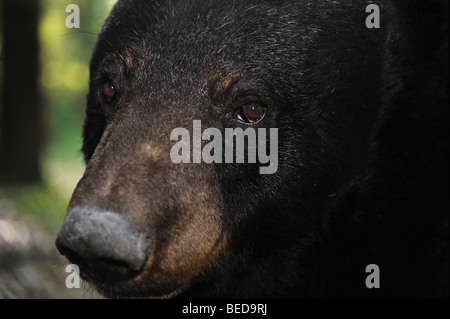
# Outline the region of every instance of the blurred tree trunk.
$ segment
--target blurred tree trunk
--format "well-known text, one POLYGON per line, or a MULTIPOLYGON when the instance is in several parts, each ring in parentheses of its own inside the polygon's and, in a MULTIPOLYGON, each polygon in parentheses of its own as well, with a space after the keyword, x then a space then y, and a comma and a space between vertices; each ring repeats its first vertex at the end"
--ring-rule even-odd
POLYGON ((3 71, 0 125, 0 184, 31 183, 40 182, 39 161, 41 123, 42 119, 41 112, 41 99, 38 79, 39 75, 39 55, 38 32, 39 0, 2 0, 3 4, 1 21, 3 32, 3 50, 2 57, 3 71))

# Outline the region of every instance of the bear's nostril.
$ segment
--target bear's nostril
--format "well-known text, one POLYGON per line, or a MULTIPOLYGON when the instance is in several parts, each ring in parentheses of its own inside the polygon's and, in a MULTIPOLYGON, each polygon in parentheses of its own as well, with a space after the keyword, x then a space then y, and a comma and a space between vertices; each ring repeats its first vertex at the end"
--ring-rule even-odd
POLYGON ((75 207, 68 215, 56 239, 56 246, 60 253, 68 258, 70 262, 77 264, 80 268, 82 276, 101 282, 112 282, 124 280, 134 277, 145 264, 150 247, 150 242, 145 233, 140 233, 133 228, 131 224, 120 215, 86 207, 75 207))

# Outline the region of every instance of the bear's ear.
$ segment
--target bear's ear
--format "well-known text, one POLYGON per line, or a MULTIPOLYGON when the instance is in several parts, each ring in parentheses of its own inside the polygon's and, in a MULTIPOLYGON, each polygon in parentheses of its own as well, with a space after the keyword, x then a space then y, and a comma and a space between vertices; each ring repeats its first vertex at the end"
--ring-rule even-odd
MULTIPOLYGON (((411 158, 409 154, 419 154, 421 148, 431 152, 433 148, 425 145, 432 145, 448 135, 448 55, 448 17, 449 1, 445 0, 418 1, 400 0, 391 0, 393 12, 396 18, 391 27, 391 39, 388 49, 390 68, 387 83, 400 83, 396 88, 388 90, 386 102, 383 106, 373 141, 375 156, 396 156, 395 161, 386 161, 380 158, 380 162, 400 162, 406 160, 400 156, 407 156, 408 160, 405 167, 411 167, 413 161, 420 158, 411 158)), ((442 158, 440 154, 436 153, 436 158, 442 158)), ((424 166, 417 162, 419 168, 424 166)))

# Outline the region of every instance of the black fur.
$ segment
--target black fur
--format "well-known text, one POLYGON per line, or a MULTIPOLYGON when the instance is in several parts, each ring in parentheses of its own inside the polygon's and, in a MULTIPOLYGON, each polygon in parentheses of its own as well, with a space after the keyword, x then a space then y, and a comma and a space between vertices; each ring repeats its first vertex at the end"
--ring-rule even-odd
POLYGON ((239 127, 230 115, 245 102, 262 101, 271 114, 259 127, 279 127, 279 169, 275 175, 259 175, 250 167, 239 165, 216 165, 216 184, 220 185, 222 199, 220 206, 224 232, 229 234, 229 257, 219 266, 205 272, 179 297, 448 297, 448 1, 375 1, 381 8, 381 29, 367 29, 365 8, 371 1, 293 1, 215 1, 201 0, 165 1, 130 0, 118 2, 101 32, 91 63, 91 84, 85 121, 83 150, 88 163, 108 125, 120 115, 120 108, 136 100, 147 108, 149 124, 163 126, 169 121, 175 129, 200 118, 204 127, 239 127), (213 93, 211 78, 220 79, 233 72, 239 80, 237 89, 217 95, 213 93), (99 85, 106 80, 113 80, 117 88, 119 103, 106 106, 99 97, 99 85), (365 285, 365 266, 374 263, 381 267, 381 289, 368 290, 365 285), (130 54, 137 67, 130 74, 124 66, 130 54))

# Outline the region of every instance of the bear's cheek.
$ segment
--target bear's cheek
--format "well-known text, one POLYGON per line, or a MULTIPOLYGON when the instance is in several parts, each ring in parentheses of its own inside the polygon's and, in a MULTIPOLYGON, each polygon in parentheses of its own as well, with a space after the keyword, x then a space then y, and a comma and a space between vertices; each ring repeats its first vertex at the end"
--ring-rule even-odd
MULTIPOLYGON (((205 275, 208 271, 214 269, 227 259, 227 235, 223 228, 222 215, 219 209, 220 195, 217 185, 212 184, 207 172, 209 168, 205 166, 201 171, 195 171, 202 166, 191 164, 181 164, 177 177, 172 179, 172 185, 176 185, 178 203, 168 212, 160 208, 155 212, 148 214, 146 220, 146 224, 154 239, 152 250, 145 266, 140 275, 136 278, 136 282, 145 284, 149 294, 165 295, 186 289, 201 275, 205 275), (191 178, 195 175, 195 180, 191 178)), ((166 189, 166 194, 170 194, 173 190, 166 189)))
POLYGON ((165 295, 182 291, 188 288, 198 277, 215 268, 225 261, 227 254, 227 237, 222 232, 220 221, 214 217, 214 213, 210 210, 211 216, 201 216, 197 210, 196 216, 189 220, 182 226, 178 225, 174 225, 174 229, 179 228, 171 236, 170 240, 160 245, 156 241, 154 250, 150 256, 145 267, 140 276, 136 278, 136 282, 142 282, 147 287, 149 295, 155 294, 160 295, 165 295))

